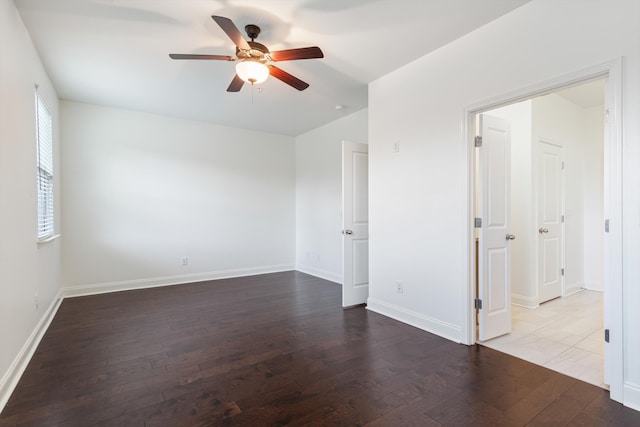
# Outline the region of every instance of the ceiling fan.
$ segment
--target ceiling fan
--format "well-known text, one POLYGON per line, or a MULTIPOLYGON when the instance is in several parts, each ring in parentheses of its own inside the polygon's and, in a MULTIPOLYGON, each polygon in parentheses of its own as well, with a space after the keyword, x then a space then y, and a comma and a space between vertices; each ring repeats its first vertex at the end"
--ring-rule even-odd
POLYGON ((212 18, 236 45, 236 56, 222 55, 190 54, 169 54, 170 58, 180 60, 186 59, 193 60, 220 60, 237 62, 236 67, 236 74, 227 89, 228 92, 239 92, 245 82, 253 85, 264 82, 270 75, 300 91, 306 89, 309 84, 286 72, 273 64, 274 62, 283 61, 319 58, 325 57, 322 51, 318 46, 276 51, 272 52, 264 45, 255 41, 261 30, 257 25, 250 24, 245 26, 245 30, 251 41, 246 40, 233 22, 228 18, 214 15, 212 18))

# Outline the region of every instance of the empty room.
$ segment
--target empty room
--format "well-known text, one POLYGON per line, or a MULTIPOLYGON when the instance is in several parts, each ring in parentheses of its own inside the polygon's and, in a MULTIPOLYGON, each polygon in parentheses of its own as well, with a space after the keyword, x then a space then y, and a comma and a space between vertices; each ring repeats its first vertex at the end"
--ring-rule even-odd
POLYGON ((640 95, 640 0, 396 0, 392 1, 248 0, 0 0, 0 425, 380 425, 640 425, 640 95), (542 342, 518 340, 525 315, 530 328, 546 326, 545 343, 561 361, 576 345, 559 342, 564 330, 584 329, 590 348, 598 348, 598 371, 548 362, 542 342), (589 295, 586 311, 545 324, 548 303, 573 306, 576 295, 589 295), (558 96, 598 83, 598 108, 558 96), (519 120, 505 114, 495 126, 490 114, 529 101, 527 133, 519 120), (557 109, 538 113, 537 104, 558 99, 557 109), (558 292, 546 296, 544 285, 552 281, 558 292))

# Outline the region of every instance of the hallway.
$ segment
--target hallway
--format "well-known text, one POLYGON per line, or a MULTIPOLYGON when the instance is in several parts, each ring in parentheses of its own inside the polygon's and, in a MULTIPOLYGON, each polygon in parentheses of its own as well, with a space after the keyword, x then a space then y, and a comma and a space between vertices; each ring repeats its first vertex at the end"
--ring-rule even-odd
POLYGON ((603 382, 604 364, 603 296, 601 292, 584 290, 565 298, 559 298, 543 304, 534 310, 512 305, 512 333, 481 343, 483 345, 562 373, 606 389, 609 389, 603 382))

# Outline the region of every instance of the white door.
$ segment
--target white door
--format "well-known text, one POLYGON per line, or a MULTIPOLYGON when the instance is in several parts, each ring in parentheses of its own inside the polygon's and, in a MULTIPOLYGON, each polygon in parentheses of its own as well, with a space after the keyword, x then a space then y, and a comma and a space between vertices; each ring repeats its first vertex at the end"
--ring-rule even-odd
POLYGON ((365 303, 368 297, 369 277, 369 251, 368 208, 368 145, 364 144, 343 141, 343 166, 342 170, 343 194, 343 278, 342 306, 346 307, 365 303))
POLYGON ((483 146, 477 149, 478 161, 478 210, 482 223, 478 230, 478 295, 482 305, 478 312, 478 340, 483 341, 511 332, 511 312, 510 253, 509 242, 515 238, 510 232, 510 121, 482 114, 480 118, 479 128, 483 146))
POLYGON ((538 201, 537 205, 538 219, 538 283, 539 304, 561 296, 562 292, 563 264, 564 247, 563 242, 563 178, 564 159, 563 148, 540 139, 537 144, 538 182, 538 201))

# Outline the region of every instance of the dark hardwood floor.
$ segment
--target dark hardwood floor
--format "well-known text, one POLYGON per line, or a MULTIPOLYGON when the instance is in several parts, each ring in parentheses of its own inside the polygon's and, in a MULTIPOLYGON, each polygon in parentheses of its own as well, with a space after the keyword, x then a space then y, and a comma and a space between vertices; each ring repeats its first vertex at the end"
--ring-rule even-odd
POLYGON ((536 425, 561 426, 640 425, 640 414, 610 400, 608 391, 484 347, 460 345, 358 307, 347 310, 340 309, 341 286, 297 272, 275 274, 68 299, 64 301, 9 402, 0 415, 0 425, 51 426, 171 426, 370 425, 375 426, 434 425, 507 426, 536 425))

